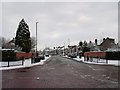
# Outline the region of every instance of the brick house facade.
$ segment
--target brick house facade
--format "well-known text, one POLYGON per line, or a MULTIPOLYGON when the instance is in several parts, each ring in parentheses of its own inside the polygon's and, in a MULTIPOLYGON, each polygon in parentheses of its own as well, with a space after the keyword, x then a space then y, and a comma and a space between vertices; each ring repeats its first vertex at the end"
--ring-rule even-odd
POLYGON ((111 38, 107 37, 106 39, 103 39, 103 41, 99 46, 99 47, 101 51, 105 51, 111 48, 111 49, 114 48, 114 49, 118 47, 117 46, 115 43, 115 40, 111 38))

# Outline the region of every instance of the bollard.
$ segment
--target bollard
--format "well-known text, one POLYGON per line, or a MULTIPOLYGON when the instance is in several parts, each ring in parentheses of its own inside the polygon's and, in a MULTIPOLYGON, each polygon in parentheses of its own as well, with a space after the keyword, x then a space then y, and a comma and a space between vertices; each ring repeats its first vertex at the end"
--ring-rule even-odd
POLYGON ((10 66, 9 63, 9 55, 7 56, 8 58, 8 68, 10 66))
POLYGON ((31 64, 34 63, 36 62, 33 60, 35 60, 35 56, 33 52, 32 54, 31 59, 31 64))
POLYGON ((32 63, 32 56, 31 58, 31 65, 32 63))
POLYGON ((84 61, 86 61, 86 57, 84 55, 84 61))
POLYGON ((32 56, 31 60, 31 64, 34 63, 34 58, 32 56))
POLYGON ((24 57, 22 57, 22 65, 24 65, 24 57))
POLYGON ((93 58, 91 56, 90 59, 91 63, 93 60, 93 58))
POLYGON ((97 55, 97 62, 98 64, 98 59, 99 59, 97 55))
POLYGON ((8 62, 8 68, 10 66, 9 63, 9 59, 8 62))
POLYGON ((108 64, 108 60, 106 58, 106 64, 108 64))
POLYGON ((87 61, 89 61, 89 56, 87 56, 87 61))
POLYGON ((23 59, 22 61, 22 66, 23 64, 23 59))

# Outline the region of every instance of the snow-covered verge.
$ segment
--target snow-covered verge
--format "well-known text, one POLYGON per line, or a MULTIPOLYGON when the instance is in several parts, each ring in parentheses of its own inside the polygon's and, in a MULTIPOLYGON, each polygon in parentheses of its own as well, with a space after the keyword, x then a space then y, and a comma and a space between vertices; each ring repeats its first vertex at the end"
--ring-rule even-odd
POLYGON ((0 62, 0 70, 4 70, 17 69, 21 68, 30 67, 38 65, 43 65, 51 56, 47 57, 44 58, 46 59, 39 61, 41 62, 33 63, 31 65, 31 59, 27 59, 25 60, 23 65, 21 64, 22 62, 22 60, 18 61, 10 62, 9 65, 10 63, 10 67, 1 67, 3 66, 7 66, 8 64, 8 62, 0 62))
MULTIPOLYGON (((109 65, 120 66, 120 60, 107 60, 106 62, 106 59, 101 59, 99 60, 95 58, 94 57, 92 61, 88 60, 90 61, 86 61, 85 62, 84 57, 79 58, 79 56, 76 57, 78 58, 71 58, 74 60, 79 61, 84 63, 93 64, 107 65, 109 65)), ((70 58, 71 57, 63 56, 64 57, 70 58)))

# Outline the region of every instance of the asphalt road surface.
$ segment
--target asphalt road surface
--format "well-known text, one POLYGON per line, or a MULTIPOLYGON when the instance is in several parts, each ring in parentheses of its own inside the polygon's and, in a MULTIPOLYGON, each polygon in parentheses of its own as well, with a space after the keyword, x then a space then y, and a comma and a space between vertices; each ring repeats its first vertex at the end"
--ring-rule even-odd
POLYGON ((86 64, 81 62, 77 62, 70 59, 65 58, 58 56, 51 56, 53 57, 49 58, 50 61, 42 66, 36 66, 29 68, 20 69, 12 70, 2 71, 2 88, 118 88, 118 67, 112 66, 96 65, 86 64))

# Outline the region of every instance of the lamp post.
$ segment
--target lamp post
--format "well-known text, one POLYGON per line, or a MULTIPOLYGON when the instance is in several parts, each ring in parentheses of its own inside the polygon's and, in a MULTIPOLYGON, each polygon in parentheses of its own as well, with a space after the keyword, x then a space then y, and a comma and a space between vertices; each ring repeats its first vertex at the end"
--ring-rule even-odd
POLYGON ((38 22, 36 22, 36 58, 38 54, 37 53, 37 26, 38 22))

